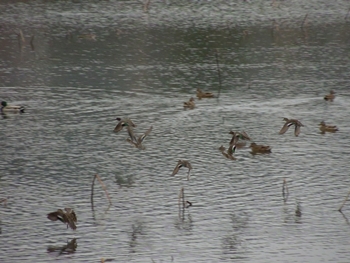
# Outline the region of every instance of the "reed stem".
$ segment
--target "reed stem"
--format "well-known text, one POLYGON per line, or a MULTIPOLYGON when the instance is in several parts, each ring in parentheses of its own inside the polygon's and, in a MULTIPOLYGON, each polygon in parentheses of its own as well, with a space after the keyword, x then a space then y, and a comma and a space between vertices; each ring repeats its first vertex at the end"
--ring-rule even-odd
POLYGON ((93 203, 94 187, 95 179, 97 178, 103 189, 105 193, 110 205, 112 204, 111 200, 108 193, 107 189, 105 185, 101 179, 98 174, 95 174, 92 182, 91 191, 91 201, 92 211, 93 209, 93 203))
POLYGON ((221 78, 221 74, 219 60, 218 49, 215 49, 216 53, 215 51, 216 60, 217 68, 218 75, 219 85, 219 89, 217 99, 218 101, 221 91, 222 83, 221 78))
POLYGON ((287 185, 287 182, 285 178, 284 177, 283 184, 282 193, 285 204, 286 203, 288 198, 289 193, 287 185))
POLYGON ((307 22, 308 12, 305 16, 301 25, 302 30, 304 26, 307 22))
POLYGON ((349 7, 346 17, 345 15, 345 20, 347 20, 350 10, 350 9, 349 7))
POLYGON ((350 195, 350 191, 349 191, 345 199, 342 204, 339 208, 338 210, 340 213, 342 209, 348 199, 350 195))

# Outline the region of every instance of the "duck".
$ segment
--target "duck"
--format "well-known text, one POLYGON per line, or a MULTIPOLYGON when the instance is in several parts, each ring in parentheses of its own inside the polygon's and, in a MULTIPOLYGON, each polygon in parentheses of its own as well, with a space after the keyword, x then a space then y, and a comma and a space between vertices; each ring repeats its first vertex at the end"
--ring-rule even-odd
POLYGON ((324 100, 329 101, 333 101, 335 98, 335 92, 332 90, 330 90, 330 93, 324 96, 324 100))
MULTIPOLYGON (((238 147, 238 142, 239 139, 244 140, 248 140, 250 141, 251 139, 245 131, 239 132, 230 131, 229 134, 233 135, 232 136, 232 138, 230 142, 230 145, 234 144, 235 145, 238 147)), ((245 142, 244 145, 239 145, 240 146, 245 146, 245 142)))
POLYGON ((130 138, 127 138, 127 141, 137 148, 139 149, 143 149, 144 151, 145 147, 142 144, 142 143, 147 136, 149 135, 153 128, 153 126, 149 126, 151 127, 144 133, 137 138, 136 137, 134 134, 132 127, 132 126, 127 125, 127 130, 130 138))
POLYGON ((6 101, 1 101, 1 107, 0 109, 1 113, 24 113, 25 110, 23 106, 13 105, 8 105, 6 101))
POLYGON ((226 149, 222 144, 219 148, 219 149, 221 152, 227 159, 236 160, 236 159, 233 155, 234 151, 235 153, 236 146, 232 144, 232 146, 231 144, 227 151, 226 150, 226 149))
POLYGON ((259 145, 254 142, 250 144, 250 147, 252 151, 251 153, 253 154, 262 153, 271 153, 271 148, 270 146, 260 145, 259 145))
POLYGON ((178 160, 178 162, 176 166, 173 171, 173 172, 171 176, 175 176, 179 171, 181 167, 185 167, 188 168, 188 174, 187 178, 189 181, 190 177, 190 172, 192 168, 192 167, 189 161, 185 160, 178 160))
POLYGON ((192 97, 188 100, 190 101, 184 102, 184 108, 187 109, 185 108, 192 109, 195 107, 194 98, 192 97))
POLYGON ((208 92, 203 92, 201 89, 197 88, 196 95, 198 98, 198 99, 207 98, 213 98, 214 96, 212 93, 208 92))
POLYGON ((295 136, 298 136, 300 133, 300 127, 304 126, 299 120, 295 119, 293 119, 283 118, 283 119, 285 122, 284 126, 281 129, 279 133, 279 134, 283 134, 288 130, 290 126, 294 125, 295 126, 295 130, 294 132, 295 136))
POLYGON ((337 126, 326 125, 324 121, 323 121, 318 125, 320 125, 319 129, 320 129, 322 133, 329 132, 333 132, 333 133, 337 131, 338 131, 338 130, 337 126))
POLYGON ((49 213, 47 216, 49 220, 53 221, 57 221, 58 220, 67 225, 67 229, 69 227, 74 230, 76 230, 77 227, 76 226, 77 218, 75 213, 73 209, 69 208, 65 208, 64 211, 62 209, 58 209, 57 211, 49 213))
POLYGON ((114 132, 116 132, 116 133, 122 130, 124 128, 122 127, 129 126, 136 127, 136 126, 131 120, 127 118, 123 118, 123 119, 118 117, 118 118, 115 119, 119 121, 115 128, 114 127, 114 132))

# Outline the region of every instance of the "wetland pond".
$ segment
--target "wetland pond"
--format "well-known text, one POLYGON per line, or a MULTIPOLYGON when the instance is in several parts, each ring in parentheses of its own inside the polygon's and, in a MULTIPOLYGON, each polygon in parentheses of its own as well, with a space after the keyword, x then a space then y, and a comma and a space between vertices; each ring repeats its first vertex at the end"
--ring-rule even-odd
POLYGON ((284 1, 188 1, 154 0, 145 8, 141 1, 43 1, 7 1, 0 2, 0 100, 25 106, 25 114, 9 114, 1 118, 0 199, 8 198, 7 203, 0 203, 0 262, 101 262, 101 258, 122 262, 238 262, 242 263, 275 262, 350 262, 350 203, 345 203, 342 214, 337 211, 349 191, 350 97, 349 43, 350 39, 349 5, 347 1, 300 0, 284 1), (252 155, 248 147, 236 149, 235 160, 226 159, 218 149, 221 145, 228 147, 232 131, 247 131, 253 142, 271 146, 272 153, 252 155), (115 134, 116 117, 128 117, 136 123, 135 134, 140 135, 153 125, 153 130, 143 142, 145 149, 140 150, 128 144, 126 128, 115 134), (49 221, 46 214, 66 207, 74 208, 78 221, 76 230, 67 229, 64 223, 49 221), (295 137, 292 128, 282 135, 277 134, 284 124, 283 117, 299 119, 303 124, 300 135, 295 137), (96 173, 103 180, 111 200, 111 206, 100 183, 95 182, 93 212, 90 203, 91 183, 96 173), (189 160, 192 166, 191 179, 187 181, 187 169, 181 168, 176 176, 171 175, 179 159, 189 160), (179 192, 182 187, 191 205, 180 217, 178 205, 179 192), (319 128, 320 121, 339 126, 339 132, 321 134, 319 128), (217 98, 197 100, 196 88, 214 93, 217 98), (195 97, 196 108, 184 111, 183 102, 195 97), (331 89, 337 93, 332 103, 322 99, 331 89), (284 179, 288 187, 288 199, 284 202, 282 191, 284 179), (295 213, 300 206, 301 216, 295 213))

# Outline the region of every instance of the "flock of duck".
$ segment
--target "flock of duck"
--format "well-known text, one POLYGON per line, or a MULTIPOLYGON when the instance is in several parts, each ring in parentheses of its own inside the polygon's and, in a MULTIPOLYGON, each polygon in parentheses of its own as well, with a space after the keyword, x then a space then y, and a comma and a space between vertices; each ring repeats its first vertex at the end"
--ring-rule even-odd
MULTIPOLYGON (((239 132, 230 131, 229 133, 232 137, 227 150, 222 144, 219 148, 220 152, 228 159, 234 160, 236 159, 233 154, 237 148, 242 148, 246 145, 245 140, 251 141, 251 139, 245 131, 239 132)), ((293 119, 283 118, 285 123, 279 132, 279 134, 284 134, 292 126, 294 126, 294 135, 297 136, 300 134, 300 129, 304 126, 299 120, 293 119)), ((271 146, 259 145, 254 142, 252 142, 249 147, 251 148, 251 154, 258 154, 271 153, 271 146)), ((330 132, 333 133, 339 129, 335 126, 328 125, 323 121, 319 125, 320 132, 322 133, 330 132)), ((198 88, 196 95, 200 101, 203 98, 214 98, 213 94, 209 92, 204 92, 198 88)), ((184 109, 195 109, 195 100, 192 96, 188 102, 184 102, 184 109)), ((335 92, 331 89, 330 93, 324 96, 324 100, 329 101, 333 101, 335 98, 335 92)))
MULTIPOLYGON (((151 133, 153 126, 151 126, 147 131, 137 137, 133 129, 137 126, 128 118, 115 118, 119 122, 114 129, 114 132, 118 133, 125 127, 129 136, 126 140, 128 142, 133 146, 139 149, 145 149, 143 143, 146 137, 151 133)), ((239 148, 245 147, 246 143, 245 141, 251 141, 251 139, 245 131, 240 132, 231 131, 229 132, 232 136, 227 150, 222 144, 219 148, 220 152, 228 159, 234 160, 236 159, 233 155, 238 147, 239 148)), ((47 215, 48 219, 55 221, 59 220, 75 231, 77 219, 75 212, 70 208, 65 208, 64 210, 60 209, 50 213, 47 215)), ((300 134, 300 129, 304 126, 299 120, 295 119, 284 118, 285 123, 279 132, 279 134, 283 134, 287 132, 290 127, 294 125, 294 135, 297 136, 300 134)), ((0 114, 5 117, 7 113, 24 113, 24 107, 17 105, 10 105, 5 101, 1 101, 0 114)), ((249 145, 252 154, 260 154, 271 153, 271 146, 259 145, 253 142, 249 145)), ((185 160, 178 160, 171 176, 175 176, 182 167, 188 168, 188 173, 187 178, 189 181, 192 167, 189 161, 185 160)), ((333 132, 339 131, 337 127, 328 125, 323 121, 319 125, 320 133, 333 132)), ((196 95, 199 100, 206 98, 214 98, 215 96, 209 92, 204 92, 198 88, 196 95)), ((192 97, 183 105, 185 109, 193 109, 196 107, 195 103, 195 99, 192 97)), ((324 100, 329 101, 333 101, 335 98, 335 93, 332 89, 330 93, 324 96, 324 100)))
MULTIPOLYGON (((152 126, 144 133, 139 136, 135 136, 134 129, 137 126, 128 118, 115 118, 119 121, 114 130, 117 133, 126 127, 129 136, 126 140, 133 146, 139 149, 145 149, 143 142, 145 138, 149 135, 152 130, 152 126)), ((229 132, 232 136, 227 149, 222 144, 219 148, 219 151, 228 159, 235 160, 234 154, 236 149, 245 147, 246 143, 245 141, 251 141, 251 139, 245 131, 239 132, 231 131, 229 132)), ((304 125, 299 120, 295 119, 284 118, 285 122, 278 134, 283 134, 287 132, 290 127, 294 125, 294 136, 299 136, 301 129, 304 125)), ((249 147, 252 154, 262 154, 271 153, 271 147, 269 146, 256 144, 255 142, 251 142, 249 147)), ((171 175, 175 176, 182 167, 188 168, 188 173, 187 178, 189 181, 192 167, 189 161, 185 160, 178 160, 178 161, 171 175)), ((334 126, 326 125, 323 120, 319 125, 320 133, 333 132, 338 131, 338 127, 334 126)), ((204 92, 198 88, 196 94, 198 100, 205 98, 215 98, 214 94, 210 92, 204 92)), ((183 107, 190 110, 196 108, 195 100, 192 96, 188 101, 184 102, 183 107)), ((324 96, 324 100, 329 101, 333 101, 335 98, 335 93, 332 89, 330 93, 324 96)))

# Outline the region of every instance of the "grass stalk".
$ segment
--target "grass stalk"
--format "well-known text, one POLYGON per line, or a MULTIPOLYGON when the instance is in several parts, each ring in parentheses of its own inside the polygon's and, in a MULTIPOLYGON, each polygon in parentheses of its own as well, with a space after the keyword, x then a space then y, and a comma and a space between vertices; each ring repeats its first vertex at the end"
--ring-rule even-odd
POLYGON ((303 26, 307 24, 308 12, 305 16, 301 25, 301 29, 302 29, 305 27, 303 26))
POLYGON ((95 174, 93 178, 92 184, 91 187, 91 202, 92 210, 94 210, 93 200, 94 190, 94 186, 96 178, 97 178, 103 189, 105 193, 110 205, 112 204, 107 189, 105 185, 98 174, 95 174))
POLYGON ((219 100, 219 98, 221 91, 222 84, 221 77, 221 73, 220 69, 219 58, 218 49, 215 49, 216 52, 215 53, 216 61, 217 69, 219 84, 219 88, 218 93, 217 100, 219 100))
POLYGON ((287 182, 285 178, 284 177, 283 184, 282 193, 284 202, 286 203, 288 198, 289 193, 287 185, 287 182))
POLYGON ((348 199, 350 195, 350 191, 349 191, 345 199, 342 204, 339 208, 338 211, 341 212, 343 207, 348 199))

